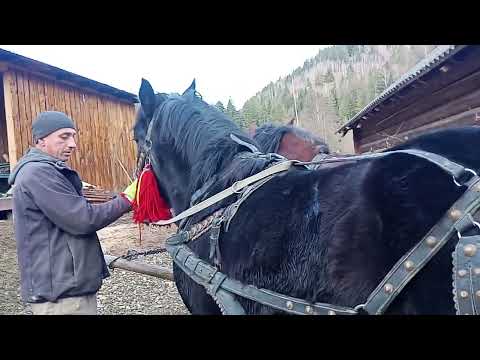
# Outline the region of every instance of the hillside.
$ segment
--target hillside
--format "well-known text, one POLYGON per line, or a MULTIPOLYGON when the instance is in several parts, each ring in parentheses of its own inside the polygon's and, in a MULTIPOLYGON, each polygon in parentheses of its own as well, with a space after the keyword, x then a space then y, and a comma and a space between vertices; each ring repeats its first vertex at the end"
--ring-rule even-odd
POLYGON ((324 138, 332 149, 339 151, 350 151, 351 145, 344 144, 339 135, 334 133, 337 129, 383 91, 404 73, 436 47, 432 45, 337 45, 320 50, 316 56, 305 61, 302 67, 297 68, 289 75, 269 84, 246 102, 241 110, 237 111, 231 101, 225 106, 219 102, 217 106, 235 119, 242 127, 247 128, 253 124, 258 125, 268 121, 280 123, 284 123, 295 117, 294 95, 296 102, 299 125, 324 138))

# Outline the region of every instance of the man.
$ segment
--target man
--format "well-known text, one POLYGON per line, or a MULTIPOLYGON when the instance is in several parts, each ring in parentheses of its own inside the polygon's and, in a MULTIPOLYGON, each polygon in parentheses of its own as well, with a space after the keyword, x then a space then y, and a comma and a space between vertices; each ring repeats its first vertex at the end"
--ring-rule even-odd
POLYGON ((21 294, 24 301, 31 303, 33 314, 97 314, 96 292, 100 289, 102 282, 109 274, 96 231, 108 225, 130 210, 135 192, 136 180, 121 195, 103 204, 93 205, 88 203, 81 193, 82 183, 79 175, 65 164, 76 148, 76 132, 74 122, 62 112, 47 111, 40 114, 31 125, 35 145, 19 160, 9 178, 10 185, 14 185, 13 196, 13 209, 15 233, 21 281, 21 294))

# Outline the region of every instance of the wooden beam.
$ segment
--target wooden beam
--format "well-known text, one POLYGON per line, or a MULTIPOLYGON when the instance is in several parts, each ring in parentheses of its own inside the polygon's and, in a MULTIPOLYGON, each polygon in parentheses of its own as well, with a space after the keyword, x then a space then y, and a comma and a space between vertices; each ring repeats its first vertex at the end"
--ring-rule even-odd
POLYGON ((359 154, 361 150, 361 133, 362 129, 360 128, 355 128, 351 131, 353 131, 353 136, 354 150, 355 154, 359 154))
POLYGON ((428 82, 425 81, 420 79, 415 80, 420 84, 424 86, 425 87, 429 86, 428 82))
POLYGON ((10 163, 10 169, 13 170, 13 168, 18 161, 17 156, 17 151, 15 137, 15 128, 12 107, 13 96, 12 95, 12 81, 14 81, 12 78, 12 72, 8 71, 3 74, 3 81, 5 106, 6 126, 7 130, 8 148, 8 152, 10 163))
POLYGON ((168 268, 148 264, 138 261, 131 261, 119 258, 115 260, 117 257, 109 255, 104 255, 105 260, 109 267, 122 269, 147 275, 163 279, 165 280, 174 281, 173 275, 172 271, 168 268))
POLYGON ((9 197, 5 198, 0 198, 0 211, 7 211, 12 210, 13 206, 13 204, 12 197, 9 197))

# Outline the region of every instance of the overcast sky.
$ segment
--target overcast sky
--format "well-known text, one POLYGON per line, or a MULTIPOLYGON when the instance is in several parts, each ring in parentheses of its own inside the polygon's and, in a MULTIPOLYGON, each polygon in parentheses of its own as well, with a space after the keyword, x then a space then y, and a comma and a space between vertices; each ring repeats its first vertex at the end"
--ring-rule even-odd
POLYGON ((137 94, 142 76, 150 81, 155 91, 180 93, 189 86, 192 80, 196 78, 197 90, 208 103, 222 102, 226 105, 230 96, 237 109, 241 108, 246 100, 254 95, 269 83, 287 75, 296 68, 303 65, 304 61, 315 56, 319 50, 327 45, 170 45, 124 45, 120 46, 106 45, 0 45, 0 48, 40 61, 132 93, 137 94))

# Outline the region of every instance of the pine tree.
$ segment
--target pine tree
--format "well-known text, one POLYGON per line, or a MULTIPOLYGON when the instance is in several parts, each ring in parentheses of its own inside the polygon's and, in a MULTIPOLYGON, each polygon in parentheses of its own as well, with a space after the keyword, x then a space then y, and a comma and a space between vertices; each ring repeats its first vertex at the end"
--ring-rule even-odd
POLYGON ((331 69, 330 67, 327 71, 326 75, 325 73, 324 81, 325 83, 329 83, 334 82, 334 77, 331 69))
POLYGON ((215 105, 215 107, 223 113, 226 113, 226 110, 222 102, 220 101, 218 101, 215 105))
POLYGON ((376 72, 370 72, 368 75, 368 80, 367 84, 366 93, 367 102, 369 102, 373 100, 377 95, 376 90, 376 72))
POLYGON ((245 129, 248 125, 248 121, 247 121, 242 113, 236 109, 231 98, 230 98, 228 102, 225 114, 229 117, 240 127, 245 129))
POLYGON ((347 45, 346 48, 347 52, 349 57, 353 57, 353 56, 355 52, 355 45, 347 45))
POLYGON ((324 83, 324 78, 320 73, 315 76, 315 80, 314 82, 316 87, 321 87, 324 83))
POLYGON ((358 101, 357 99, 358 95, 356 89, 353 89, 349 95, 348 99, 347 112, 346 114, 348 119, 346 120, 350 120, 357 112, 358 101))
POLYGON ((329 96, 329 104, 337 116, 339 115, 339 103, 338 99, 335 85, 330 89, 329 96))
POLYGON ((233 119, 235 116, 237 112, 236 108, 235 107, 231 98, 230 98, 227 104, 226 112, 225 112, 229 117, 233 119))
POLYGON ((376 72, 375 92, 376 97, 380 95, 390 84, 390 75, 387 71, 386 69, 382 69, 376 72))
POLYGON ((259 125, 266 121, 264 111, 258 98, 255 97, 247 101, 244 105, 242 109, 241 114, 243 117, 246 125, 255 124, 259 125))

